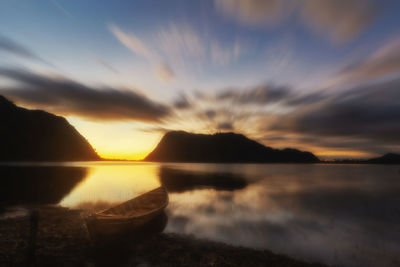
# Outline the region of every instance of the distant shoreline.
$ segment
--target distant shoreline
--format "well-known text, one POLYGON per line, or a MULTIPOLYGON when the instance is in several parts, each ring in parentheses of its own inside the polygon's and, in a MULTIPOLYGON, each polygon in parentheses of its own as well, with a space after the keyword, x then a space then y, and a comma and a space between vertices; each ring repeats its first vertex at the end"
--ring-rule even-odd
POLYGON ((58 165, 61 163, 87 163, 94 162, 98 163, 103 162, 116 162, 139 163, 180 163, 203 164, 263 164, 267 165, 274 164, 291 164, 300 165, 298 164, 313 165, 336 164, 338 165, 342 164, 347 165, 400 165, 400 163, 394 163, 368 162, 368 160, 334 160, 330 161, 310 162, 201 162, 179 161, 154 161, 138 160, 116 159, 102 159, 100 160, 92 160, 86 161, 82 160, 72 161, 0 161, 0 166, 6 166, 13 165, 17 166, 19 165, 23 166, 31 164, 44 166, 49 165, 58 165))

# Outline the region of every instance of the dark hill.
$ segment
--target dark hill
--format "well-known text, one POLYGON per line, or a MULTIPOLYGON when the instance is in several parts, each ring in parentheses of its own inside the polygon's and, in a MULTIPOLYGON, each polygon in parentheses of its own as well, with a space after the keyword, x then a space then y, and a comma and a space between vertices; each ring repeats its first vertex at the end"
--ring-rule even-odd
POLYGON ((366 161, 366 163, 381 164, 400 164, 400 154, 388 153, 378 158, 373 158, 366 161))
POLYGON ((100 158, 85 138, 72 126, 68 123, 66 119, 40 110, 30 110, 23 108, 17 106, 2 96, 0 96, 0 161, 71 161, 94 160, 99 160, 100 158))
POLYGON ((319 159, 311 153, 307 152, 303 152, 295 149, 290 149, 278 150, 267 147, 240 134, 230 133, 219 133, 211 135, 198 134, 194 134, 181 131, 173 131, 166 134, 157 146, 145 159, 148 161, 173 162, 210 162, 231 163, 252 162, 256 163, 273 162, 285 162, 308 163, 319 162, 319 159))

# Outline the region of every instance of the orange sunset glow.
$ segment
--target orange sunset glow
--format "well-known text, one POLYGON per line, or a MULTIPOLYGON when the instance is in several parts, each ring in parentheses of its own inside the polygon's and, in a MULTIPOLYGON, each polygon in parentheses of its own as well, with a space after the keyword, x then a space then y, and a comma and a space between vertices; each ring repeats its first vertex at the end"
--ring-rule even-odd
POLYGON ((40 266, 235 267, 261 266, 276 267, 400 267, 400 0, 53 0, 0 0, 0 266, 40 266))
POLYGON ((65 117, 89 142, 102 158, 140 160, 151 152, 166 132, 176 130, 207 134, 222 132, 240 133, 267 146, 277 148, 300 148, 326 159, 345 158, 366 158, 400 150, 398 140, 398 103, 392 100, 398 98, 398 83, 400 39, 396 8, 381 7, 386 11, 377 12, 379 4, 368 0, 366 4, 353 0, 348 4, 340 4, 330 0, 324 4, 310 0, 300 4, 290 0, 274 1, 250 1, 223 0, 178 4, 180 12, 171 5, 159 3, 155 9, 144 2, 118 5, 84 16, 81 12, 86 6, 69 3, 65 6, 57 0, 35 6, 29 2, 16 17, 12 7, 5 3, 3 10, 10 10, 2 18, 2 26, 0 40, 0 51, 4 59, 0 66, 0 94, 22 107, 40 109, 65 117), (28 20, 39 15, 43 20, 34 25, 28 20), (119 14, 131 9, 135 15, 119 14), (341 23, 336 22, 338 15, 344 19, 341 23), (154 16, 156 10, 165 10, 160 14, 154 16))

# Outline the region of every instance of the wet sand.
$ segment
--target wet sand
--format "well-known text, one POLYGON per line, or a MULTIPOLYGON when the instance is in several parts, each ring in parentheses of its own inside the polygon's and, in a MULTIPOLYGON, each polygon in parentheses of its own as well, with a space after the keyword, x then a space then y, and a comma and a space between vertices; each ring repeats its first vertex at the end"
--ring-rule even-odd
POLYGON ((282 255, 278 255, 267 251, 232 246, 206 240, 200 240, 190 236, 163 233, 142 237, 138 240, 131 238, 111 243, 104 243, 100 245, 95 245, 91 243, 82 215, 83 211, 51 206, 31 207, 35 212, 27 216, 4 219, 0 220, 0 266, 133 266, 264 266, 323 266, 323 265, 301 262, 282 255))

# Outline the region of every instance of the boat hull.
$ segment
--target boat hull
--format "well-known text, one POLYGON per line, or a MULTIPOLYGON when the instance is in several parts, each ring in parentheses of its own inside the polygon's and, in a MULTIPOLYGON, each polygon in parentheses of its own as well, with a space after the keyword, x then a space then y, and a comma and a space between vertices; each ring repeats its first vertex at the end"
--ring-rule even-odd
POLYGON ((157 223, 160 218, 161 214, 165 216, 163 209, 150 215, 139 218, 131 219, 114 219, 116 220, 108 219, 104 220, 97 218, 92 218, 90 217, 86 218, 86 223, 88 231, 92 240, 96 241, 112 239, 117 239, 128 236, 132 237, 139 236, 146 233, 151 232, 155 232, 151 226, 157 223))
POLYGON ((166 217, 164 210, 168 203, 168 195, 164 188, 161 187, 128 201, 104 211, 90 215, 85 218, 87 228, 91 238, 95 242, 102 240, 118 239, 128 237, 142 236, 146 234, 159 231, 160 228, 164 228, 166 224, 166 217))

